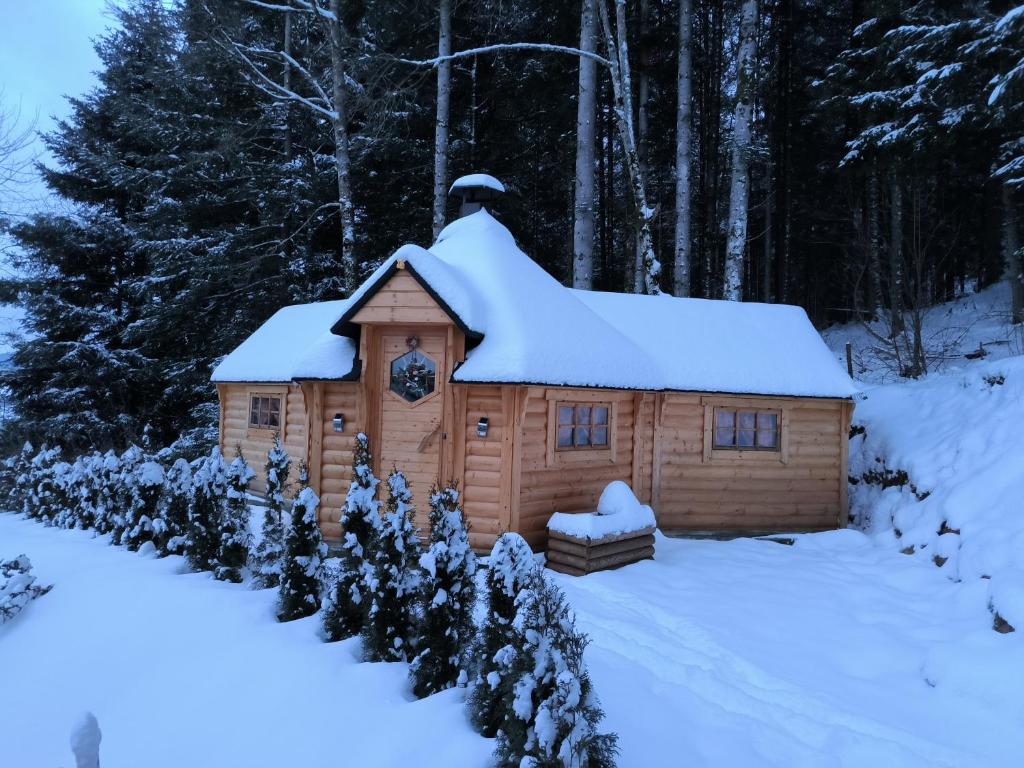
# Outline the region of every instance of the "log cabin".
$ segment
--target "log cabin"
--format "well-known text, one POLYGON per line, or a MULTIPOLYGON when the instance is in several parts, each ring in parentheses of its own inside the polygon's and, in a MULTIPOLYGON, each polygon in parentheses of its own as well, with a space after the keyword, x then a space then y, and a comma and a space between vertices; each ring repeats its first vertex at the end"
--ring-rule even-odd
POLYGON ((407 244, 390 256, 347 299, 283 307, 215 367, 212 378, 220 399, 220 445, 228 457, 238 447, 257 473, 256 490, 262 490, 265 457, 278 433, 293 460, 308 463, 312 487, 321 496, 321 527, 328 541, 341 537, 339 520, 350 478, 354 435, 368 434, 379 477, 399 467, 411 481, 419 525, 426 528, 428 491, 435 482, 458 481, 474 548, 488 550, 501 531, 519 531, 536 550, 545 547, 547 521, 554 512, 592 511, 603 489, 613 480, 627 481, 639 499, 653 507, 663 532, 738 532, 816 531, 845 525, 847 518, 847 443, 854 387, 800 307, 584 291, 564 287, 520 250, 510 232, 483 205, 502 191, 499 181, 479 174, 456 181, 452 191, 462 197, 461 216, 448 225, 429 249, 407 244))

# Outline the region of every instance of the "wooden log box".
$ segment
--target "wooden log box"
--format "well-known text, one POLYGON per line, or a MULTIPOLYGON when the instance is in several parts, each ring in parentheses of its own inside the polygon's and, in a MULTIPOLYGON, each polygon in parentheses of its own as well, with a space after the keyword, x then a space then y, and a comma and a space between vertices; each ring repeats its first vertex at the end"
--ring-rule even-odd
POLYGON ((546 563, 548 568, 561 573, 578 576, 603 570, 609 570, 654 557, 654 526, 623 534, 615 534, 593 539, 575 537, 553 530, 549 530, 546 563))

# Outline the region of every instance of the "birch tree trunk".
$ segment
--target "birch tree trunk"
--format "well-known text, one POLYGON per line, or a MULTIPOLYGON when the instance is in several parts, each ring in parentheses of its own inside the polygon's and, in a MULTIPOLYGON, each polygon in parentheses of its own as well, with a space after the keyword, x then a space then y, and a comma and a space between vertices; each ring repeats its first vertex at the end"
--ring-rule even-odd
MULTIPOLYGON (((648 179, 647 146, 649 127, 650 77, 649 72, 650 0, 640 0, 639 5, 640 27, 639 50, 640 69, 637 81, 637 151, 643 178, 648 179)), ((633 289, 639 293, 643 280, 643 254, 639 240, 635 243, 633 289)))
POLYGON ((691 263, 691 160, 690 156, 692 124, 691 110, 692 92, 692 0, 680 0, 679 13, 679 26, 677 88, 676 143, 675 169, 676 179, 675 209, 674 280, 674 292, 676 296, 685 297, 690 295, 691 263))
MULTIPOLYGON (((594 176, 595 156, 595 133, 597 90, 597 62, 582 56, 579 60, 578 100, 573 243, 573 288, 590 290, 593 286, 593 259, 595 228, 595 180, 594 176)), ((594 53, 596 49, 596 0, 583 0, 581 6, 580 49, 594 53)))
POLYGON ((735 113, 731 160, 730 201, 728 219, 723 291, 723 299, 734 301, 742 301, 742 285, 743 263, 747 229, 749 186, 749 154, 751 139, 751 125, 755 75, 755 53, 757 17, 757 0, 743 0, 740 24, 740 42, 735 113))
POLYGON ((661 293, 659 283, 661 267, 654 250, 651 222, 655 212, 648 202, 643 171, 637 148, 633 117, 633 93, 629 62, 625 4, 625 0, 615 0, 616 22, 613 30, 604 0, 599 1, 601 23, 610 69, 615 113, 635 209, 637 246, 642 253, 643 279, 642 284, 644 292, 653 295, 661 293))
MULTIPOLYGON (((432 222, 433 240, 436 241, 444 225, 447 196, 449 132, 451 60, 443 60, 437 68, 437 92, 436 115, 432 222)), ((439 23, 438 54, 440 58, 451 54, 451 9, 450 0, 439 0, 439 23)))
POLYGON ((902 300, 903 221, 902 216, 902 191, 896 171, 891 168, 889 172, 890 212, 890 232, 888 252, 888 282, 890 325, 890 332, 894 337, 903 331, 902 300))
POLYGON ((344 33, 342 28, 340 0, 330 0, 330 8, 333 18, 328 21, 330 32, 330 51, 332 74, 332 86, 333 116, 331 120, 334 134, 339 213, 342 236, 342 260, 345 288, 348 293, 357 286, 360 278, 356 270, 354 208, 351 194, 346 95, 346 73, 344 49, 344 33))
POLYGON ((1003 217, 1003 244, 1006 275, 1011 287, 1011 322, 1015 324, 1024 322, 1024 276, 1021 261, 1021 249, 1012 189, 1005 181, 1002 185, 1003 217))

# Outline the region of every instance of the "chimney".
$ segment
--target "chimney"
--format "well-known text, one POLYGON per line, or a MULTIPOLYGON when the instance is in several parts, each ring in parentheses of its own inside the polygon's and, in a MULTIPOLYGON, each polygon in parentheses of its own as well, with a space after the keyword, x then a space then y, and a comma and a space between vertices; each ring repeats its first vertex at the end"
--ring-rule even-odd
POLYGON ((464 217, 480 210, 484 205, 497 199, 505 190, 503 184, 497 179, 487 174, 477 173, 463 176, 455 180, 449 191, 449 195, 460 199, 459 218, 464 217))

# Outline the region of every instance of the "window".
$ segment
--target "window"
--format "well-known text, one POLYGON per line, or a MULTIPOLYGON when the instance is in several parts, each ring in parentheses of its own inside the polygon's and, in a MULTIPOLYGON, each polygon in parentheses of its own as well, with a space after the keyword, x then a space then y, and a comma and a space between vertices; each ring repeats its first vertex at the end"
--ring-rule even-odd
POLYGON ((714 424, 713 445, 714 449, 767 451, 780 451, 780 420, 778 411, 760 411, 731 408, 715 407, 714 412, 714 424))
POLYGON ((610 408, 608 404, 576 404, 558 403, 557 408, 557 426, 556 449, 561 450, 586 449, 607 449, 609 445, 609 420, 610 408))
POLYGON ((252 394, 250 398, 249 428, 276 430, 280 428, 281 397, 252 394))
POLYGON ((436 386, 436 366, 433 360, 414 348, 391 362, 390 378, 390 390, 407 402, 415 402, 433 393, 436 386))

